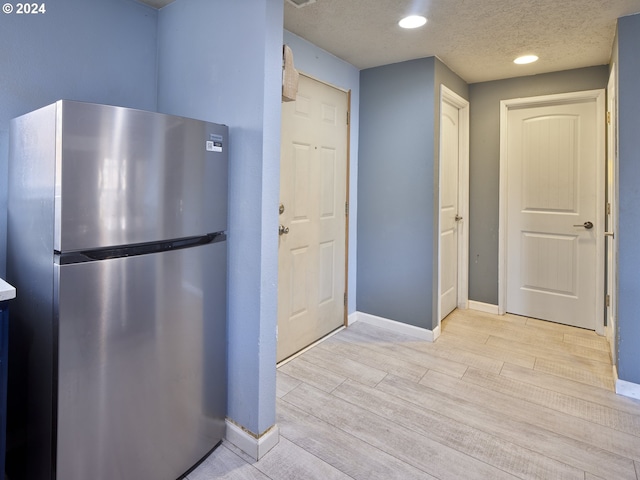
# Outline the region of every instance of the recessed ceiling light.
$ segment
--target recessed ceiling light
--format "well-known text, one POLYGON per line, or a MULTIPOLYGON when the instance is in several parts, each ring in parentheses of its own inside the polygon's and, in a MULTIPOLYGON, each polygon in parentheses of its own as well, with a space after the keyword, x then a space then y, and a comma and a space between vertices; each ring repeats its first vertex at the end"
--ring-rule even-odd
POLYGON ((520 64, 525 64, 532 63, 538 60, 538 57, 535 55, 527 55, 516 58, 513 63, 520 64))
POLYGON ((315 3, 316 0, 287 0, 288 2, 297 8, 301 8, 310 4, 315 3))
POLYGON ((413 15, 404 18, 399 21, 399 26, 408 29, 417 28, 426 24, 427 20, 424 16, 413 15))

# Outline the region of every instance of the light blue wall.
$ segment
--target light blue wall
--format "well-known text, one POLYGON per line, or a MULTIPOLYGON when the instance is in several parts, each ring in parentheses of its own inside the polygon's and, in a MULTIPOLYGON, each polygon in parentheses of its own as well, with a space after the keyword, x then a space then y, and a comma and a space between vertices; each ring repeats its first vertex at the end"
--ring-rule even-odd
POLYGON ((152 110, 156 109, 156 54, 157 10, 129 0, 54 0, 46 3, 46 14, 34 15, 0 14, 0 277, 5 275, 8 133, 10 119, 62 99, 103 103, 152 110))
POLYGON ((294 62, 296 69, 322 81, 351 92, 350 143, 349 222, 348 275, 348 313, 353 313, 356 309, 357 253, 357 233, 358 189, 357 185, 358 173, 359 137, 360 87, 360 71, 352 65, 338 58, 290 32, 284 30, 284 43, 291 47, 294 54, 294 62))
POLYGON ((434 198, 434 83, 435 57, 362 70, 360 74, 360 142, 358 174, 357 310, 363 312, 432 330, 432 323, 434 198))
POLYGON ((640 249, 637 244, 640 233, 640 190, 638 186, 640 182, 640 91, 638 87, 640 76, 640 14, 621 18, 618 22, 618 87, 619 153, 619 218, 617 235, 619 250, 618 280, 619 284, 618 299, 618 374, 620 379, 640 385, 640 316, 637 299, 640 295, 640 249))
POLYGON ((281 121, 281 68, 283 21, 283 0, 178 0, 159 11, 158 42, 158 106, 160 111, 226 124, 230 127, 229 214, 229 331, 229 398, 228 416, 236 423, 256 434, 261 434, 275 423, 275 384, 277 301, 277 265, 280 125, 281 121))

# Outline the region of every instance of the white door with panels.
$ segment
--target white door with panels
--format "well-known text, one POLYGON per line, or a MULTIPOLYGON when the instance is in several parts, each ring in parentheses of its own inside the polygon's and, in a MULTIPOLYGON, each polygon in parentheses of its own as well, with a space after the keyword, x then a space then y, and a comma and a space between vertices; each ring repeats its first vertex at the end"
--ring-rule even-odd
POLYGON ((447 102, 443 102, 441 106, 441 127, 440 202, 440 300, 441 304, 440 319, 444 318, 456 308, 458 299, 458 225, 462 218, 458 210, 458 187, 459 177, 458 166, 459 144, 458 138, 459 120, 459 112, 457 108, 447 102))
POLYGON ((439 197, 439 231, 438 258, 439 320, 443 319, 457 307, 467 308, 468 234, 465 227, 465 217, 468 212, 468 117, 469 102, 444 86, 441 86, 440 117, 439 197))
POLYGON ((597 124, 601 116, 602 101, 591 97, 509 108, 507 116, 506 164, 507 188, 507 258, 506 311, 517 314, 595 330, 597 321, 602 315, 601 287, 602 283, 598 276, 603 275, 601 246, 604 229, 601 206, 603 187, 598 169, 604 169, 604 164, 597 165, 601 157, 603 125, 597 124))
POLYGON ((296 102, 283 103, 281 150, 278 310, 278 330, 277 361, 285 359, 344 324, 346 290, 346 233, 348 105, 348 93, 301 74, 296 102))

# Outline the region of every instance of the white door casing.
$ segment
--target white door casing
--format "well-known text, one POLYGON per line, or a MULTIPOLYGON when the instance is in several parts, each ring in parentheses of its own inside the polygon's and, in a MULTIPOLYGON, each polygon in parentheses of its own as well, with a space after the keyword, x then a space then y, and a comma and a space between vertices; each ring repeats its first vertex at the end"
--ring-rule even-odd
POLYGON ((348 93, 301 74, 296 102, 283 103, 281 150, 280 199, 284 210, 280 216, 280 223, 286 233, 279 235, 278 328, 277 361, 283 360, 344 324, 345 303, 346 251, 347 139, 348 93))
POLYGON ((439 193, 438 244, 438 323, 457 307, 466 309, 468 305, 468 209, 469 109, 469 103, 464 99, 441 84, 440 113, 439 193))
POLYGON ((617 231, 617 223, 618 203, 617 199, 618 185, 618 149, 617 126, 617 98, 616 69, 615 63, 612 67, 607 89, 607 205, 606 212, 607 224, 606 242, 607 258, 607 293, 609 297, 609 304, 606 308, 607 322, 606 334, 609 341, 613 364, 616 365, 617 355, 617 263, 617 240, 615 236, 617 231))
POLYGON ((597 167, 604 164, 604 137, 603 124, 604 90, 503 101, 501 115, 500 275, 499 290, 499 310, 586 328, 603 333, 604 267, 603 245, 604 221, 603 209, 604 193, 603 168, 597 167), (584 228, 585 222, 592 222, 593 228, 584 228))

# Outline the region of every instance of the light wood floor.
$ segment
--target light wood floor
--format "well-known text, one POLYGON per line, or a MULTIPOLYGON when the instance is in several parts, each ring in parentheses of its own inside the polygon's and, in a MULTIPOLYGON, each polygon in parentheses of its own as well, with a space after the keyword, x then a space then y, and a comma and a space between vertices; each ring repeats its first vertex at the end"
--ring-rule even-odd
POLYGON ((277 369, 277 421, 280 428, 280 444, 257 462, 251 461, 226 441, 190 476, 188 480, 235 479, 309 480, 348 479, 376 480, 451 479, 640 479, 640 402, 614 395, 610 354, 606 341, 592 332, 512 315, 502 317, 470 311, 456 311, 443 322, 442 336, 433 344, 358 322, 277 369))

